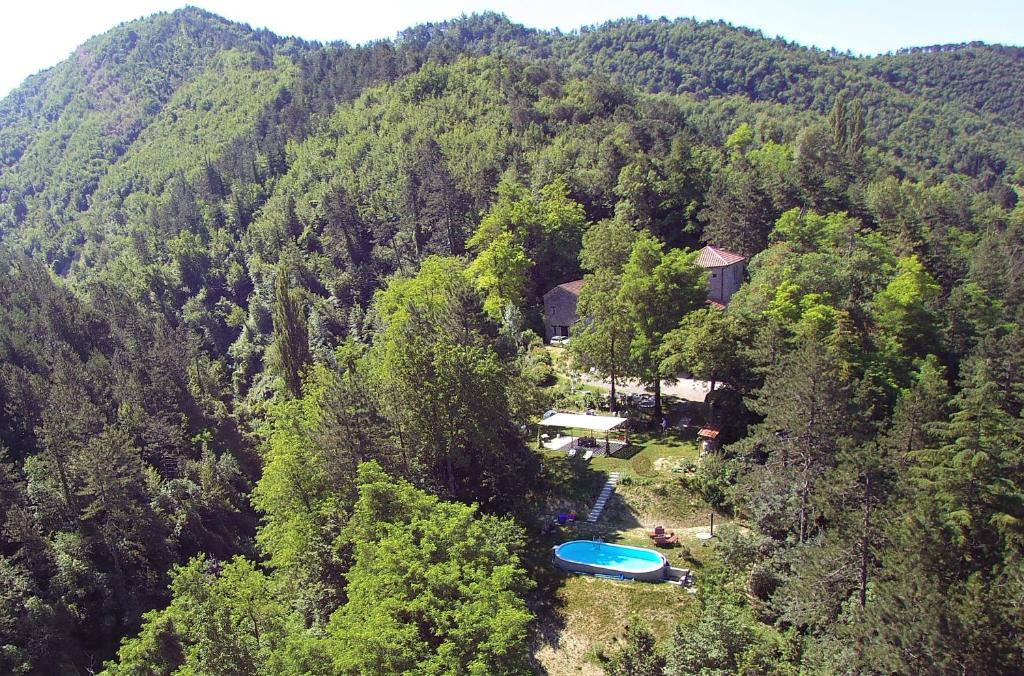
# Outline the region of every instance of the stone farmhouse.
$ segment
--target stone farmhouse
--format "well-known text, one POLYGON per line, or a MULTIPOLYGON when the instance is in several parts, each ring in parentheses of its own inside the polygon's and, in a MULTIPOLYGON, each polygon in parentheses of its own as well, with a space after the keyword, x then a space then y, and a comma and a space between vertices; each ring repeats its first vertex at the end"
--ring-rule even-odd
POLYGON ((579 319, 577 312, 578 297, 585 281, 581 279, 562 284, 553 288, 543 296, 545 331, 545 342, 549 342, 555 336, 570 337, 574 325, 579 319))
MULTIPOLYGON (((701 249, 696 263, 708 271, 709 302, 712 306, 723 308, 745 279, 745 256, 709 245, 701 249)), ((572 334, 574 325, 579 321, 577 306, 579 295, 583 287, 584 280, 580 279, 561 284, 548 291, 543 297, 545 333, 544 337, 546 342, 557 336, 569 338, 572 334)))

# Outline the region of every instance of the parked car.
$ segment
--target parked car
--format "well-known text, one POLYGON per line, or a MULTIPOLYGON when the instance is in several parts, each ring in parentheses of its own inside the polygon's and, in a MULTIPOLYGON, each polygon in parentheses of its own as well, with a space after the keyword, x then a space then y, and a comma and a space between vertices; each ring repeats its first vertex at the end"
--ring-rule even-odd
POLYGON ((557 346, 564 347, 569 344, 569 338, 565 336, 559 336, 553 336, 550 341, 551 346, 557 346))

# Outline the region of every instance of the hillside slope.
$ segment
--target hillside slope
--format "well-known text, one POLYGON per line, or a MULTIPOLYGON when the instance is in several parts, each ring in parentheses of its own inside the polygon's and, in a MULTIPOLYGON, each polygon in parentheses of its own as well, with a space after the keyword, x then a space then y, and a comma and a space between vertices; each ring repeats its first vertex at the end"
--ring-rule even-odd
POLYGON ((417 27, 403 33, 402 38, 418 45, 431 44, 436 52, 502 53, 514 58, 555 59, 571 73, 607 75, 622 83, 656 93, 691 95, 702 100, 735 94, 753 101, 771 101, 825 114, 838 94, 843 88, 864 101, 869 138, 901 164, 910 163, 917 168, 977 174, 987 170, 1000 172, 1024 153, 1024 110, 1021 106, 1024 77, 1024 49, 972 44, 908 50, 902 54, 859 58, 767 38, 760 32, 712 21, 623 19, 569 34, 526 30, 492 14, 479 17, 417 27))
MULTIPOLYGON (((192 144, 185 154, 217 161, 230 135, 264 147, 271 116, 255 136, 245 124, 279 95, 278 108, 312 90, 314 98, 287 110, 287 126, 309 133, 312 117, 330 112, 337 103, 355 96, 366 82, 392 81, 429 61, 450 61, 462 54, 498 53, 530 64, 552 62, 572 77, 607 76, 633 89, 709 100, 730 96, 785 105, 823 115, 843 88, 864 105, 867 138, 893 163, 919 171, 961 172, 971 176, 1017 170, 1016 159, 1024 155, 1024 111, 1019 90, 1024 79, 1022 49, 969 45, 861 59, 801 47, 719 22, 622 20, 568 35, 527 29, 491 14, 411 28, 392 46, 382 42, 363 48, 322 49, 259 32, 193 8, 124 24, 83 44, 66 62, 29 79, 0 104, 0 232, 8 239, 16 229, 27 229, 14 239, 31 250, 44 250, 60 270, 68 263, 68 249, 85 241, 84 225, 64 230, 100 201, 99 221, 110 218, 109 199, 116 194, 115 202, 140 189, 138 184, 125 185, 124 161, 134 143, 171 147, 192 144), (210 82, 266 76, 277 83, 248 91, 241 81, 214 101, 194 101, 176 91, 205 73, 210 82), (205 129, 190 140, 166 127, 141 134, 162 112, 165 119, 196 109, 205 129), (330 90, 340 64, 349 70, 348 83, 330 90), (299 63, 299 71, 278 82, 288 63, 299 63), (218 114, 234 115, 230 133, 218 114), (370 63, 375 75, 352 75, 370 63), (52 251, 52 239, 63 240, 62 251, 52 251), (227 67, 222 53, 238 52, 227 67), (219 141, 202 138, 217 132, 219 141), (103 184, 104 195, 93 196, 103 184)), ((143 189, 153 193, 161 182, 146 182, 143 189)))
MULTIPOLYGON (((119 655, 123 672, 285 673, 374 671, 361 661, 431 654, 438 636, 478 622, 409 620, 404 602, 423 598, 385 557, 370 565, 383 516, 363 509, 364 526, 353 529, 357 473, 373 491, 399 489, 403 500, 459 516, 447 532, 458 542, 478 516, 451 501, 480 504, 487 532, 506 532, 510 552, 552 514, 543 513, 575 468, 529 453, 522 432, 549 407, 588 407, 540 345, 543 293, 587 273, 597 292, 579 303, 601 335, 572 339, 593 367, 653 384, 682 372, 721 382, 708 413, 726 417, 727 458, 666 479, 663 496, 696 496, 746 519, 762 544, 723 558, 734 580, 704 589, 738 592, 700 605, 731 607, 745 642, 764 635, 778 646, 750 644, 751 670, 833 672, 843 663, 901 673, 927 672, 898 649, 923 633, 935 639, 929 650, 957 664, 963 622, 976 627, 969 672, 1011 674, 1015 614, 996 600, 1018 598, 1019 575, 1000 587, 1003 561, 1020 566, 1009 514, 978 512, 985 550, 968 548, 936 511, 886 525, 881 519, 975 497, 964 486, 1021 492, 996 480, 1019 466, 1024 293, 1020 49, 971 45, 864 59, 811 50, 715 22, 624 20, 569 35, 524 29, 493 13, 409 29, 396 39, 359 46, 305 44, 189 9, 128 23, 87 42, 68 61, 24 83, 0 108, 0 673, 86 673, 119 655), (747 256, 749 277, 723 314, 707 308, 693 250, 708 242, 747 256), (957 444, 988 428, 973 448, 1007 450, 973 468, 977 477, 929 497, 914 463, 942 477, 966 477, 957 444), (922 625, 902 580, 925 580, 927 600, 956 615, 945 630, 922 625), (869 575, 900 621, 857 619, 869 575), (397 651, 384 623, 416 641, 418 652, 397 651), (931 430, 954 409, 962 413, 960 427, 931 430), (862 531, 862 508, 879 518, 878 533, 862 531), (773 621, 804 632, 792 646, 773 621), (756 604, 746 590, 755 570, 762 582, 756 604), (841 584, 820 584, 840 560, 841 584), (382 580, 402 593, 366 593, 382 580), (922 556, 905 562, 906 541, 922 556)), ((533 591, 516 565, 508 591, 515 629, 495 648, 525 659, 529 612, 552 610, 549 583, 533 591)), ((488 632, 452 638, 462 674, 488 632)), ((739 654, 722 653, 721 671, 740 671, 739 654)), ((443 582, 435 598, 447 614, 452 590, 443 582)), ((497 616, 485 604, 472 614, 486 624, 497 616)), ((546 546, 534 563, 550 572, 546 546)), ((704 634, 682 629, 675 644, 704 634)), ((466 591, 471 606, 488 585, 466 591)))
POLYGON ((204 70, 223 50, 242 49, 265 56, 279 39, 265 32, 257 35, 235 24, 193 8, 127 23, 84 43, 63 63, 30 78, 0 103, 0 164, 4 169, 4 194, 20 190, 27 198, 44 191, 49 177, 62 177, 79 181, 69 193, 49 200, 59 207, 74 206, 90 195, 97 178, 95 164, 115 162, 170 99, 178 88, 204 70))

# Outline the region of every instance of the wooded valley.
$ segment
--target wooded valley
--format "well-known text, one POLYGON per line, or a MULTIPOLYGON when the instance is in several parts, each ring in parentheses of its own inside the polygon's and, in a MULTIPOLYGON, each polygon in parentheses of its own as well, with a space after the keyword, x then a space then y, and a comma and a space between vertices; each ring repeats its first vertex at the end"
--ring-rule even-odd
POLYGON ((1024 655, 1024 48, 969 44, 865 58, 806 48, 723 23, 630 19, 567 34, 528 29, 492 13, 410 28, 393 40, 354 46, 287 39, 189 8, 124 24, 83 44, 65 62, 30 78, 0 104, 0 673, 221 674, 524 674, 549 670, 537 656, 554 586, 541 506, 556 494, 558 460, 532 449, 539 416, 564 402, 544 336, 542 295, 557 285, 581 278, 580 325, 565 353, 580 369, 654 385, 683 374, 720 384, 703 408, 723 425, 723 447, 671 486, 740 526, 720 538, 698 572, 696 592, 667 635, 654 635, 640 618, 593 665, 609 674, 1021 673, 1024 655), (747 278, 724 310, 707 304, 707 279, 693 253, 708 243, 747 257, 747 278))

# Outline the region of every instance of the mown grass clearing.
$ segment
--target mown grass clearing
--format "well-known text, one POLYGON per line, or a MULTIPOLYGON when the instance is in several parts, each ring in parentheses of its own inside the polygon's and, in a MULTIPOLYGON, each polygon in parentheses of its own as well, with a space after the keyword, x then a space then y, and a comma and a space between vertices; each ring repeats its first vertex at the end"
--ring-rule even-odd
MULTIPOLYGON (((581 522, 558 529, 535 542, 534 574, 540 579, 538 593, 548 595, 539 613, 535 638, 537 666, 548 674, 602 674, 596 654, 618 649, 630 618, 640 618, 661 642, 667 639, 679 617, 694 597, 678 585, 617 581, 561 572, 551 561, 551 547, 567 540, 600 537, 606 541, 657 549, 667 557, 671 565, 698 571, 715 556, 714 545, 696 539, 697 533, 707 530, 711 508, 684 485, 685 472, 675 470, 693 466, 699 458, 694 430, 632 434, 632 447, 620 457, 597 457, 589 462, 568 458, 562 451, 541 451, 547 495, 547 519, 566 509, 576 511, 581 522), (584 521, 609 472, 620 471, 622 478, 603 516, 595 525, 584 521), (656 524, 678 533, 680 545, 669 548, 655 548, 647 532, 656 524)), ((723 515, 715 514, 716 527, 729 521, 723 515)))
POLYGON ((582 575, 565 574, 565 579, 556 592, 556 601, 559 608, 557 615, 540 618, 540 634, 555 636, 553 641, 539 644, 535 657, 546 672, 553 675, 572 674, 602 674, 595 655, 601 651, 613 651, 619 648, 628 622, 635 617, 640 617, 661 641, 668 638, 680 613, 695 599, 678 585, 615 581, 582 575))

